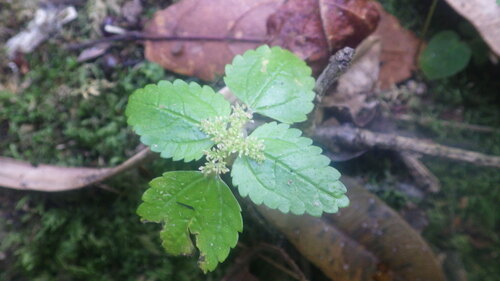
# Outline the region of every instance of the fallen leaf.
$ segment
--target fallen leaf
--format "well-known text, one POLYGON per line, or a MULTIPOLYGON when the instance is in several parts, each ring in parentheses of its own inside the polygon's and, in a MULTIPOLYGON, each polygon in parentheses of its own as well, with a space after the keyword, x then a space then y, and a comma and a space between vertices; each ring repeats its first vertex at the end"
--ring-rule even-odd
POLYGON ((382 43, 382 51, 380 59, 381 63, 381 67, 379 77, 379 88, 382 90, 387 90, 393 85, 411 77, 413 71, 417 70, 416 60, 419 43, 419 39, 410 31, 402 27, 396 17, 386 12, 381 5, 377 5, 381 16, 381 19, 377 28, 373 35, 378 36, 382 43))
POLYGON ((77 59, 78 62, 83 62, 94 59, 101 56, 106 53, 106 51, 113 45, 109 42, 104 42, 94 46, 84 49, 80 54, 77 59))
POLYGON ((253 0, 249 1, 233 0, 184 0, 170 6, 166 9, 156 13, 154 17, 146 26, 145 31, 149 34, 168 36, 192 37, 231 38, 245 38, 262 39, 261 43, 229 42, 223 39, 219 41, 145 41, 145 55, 148 60, 159 63, 165 68, 181 74, 198 77, 204 80, 212 80, 223 73, 225 65, 229 63, 236 54, 240 54, 249 49, 253 49, 265 42, 266 27, 265 23, 268 16, 280 5, 283 0, 253 0))
POLYGON ((369 124, 376 116, 376 108, 378 104, 375 98, 375 93, 379 90, 387 90, 395 84, 411 77, 413 72, 416 68, 416 57, 419 41, 413 33, 401 27, 397 19, 383 10, 382 6, 377 3, 376 7, 381 15, 381 19, 376 31, 362 42, 356 50, 356 54, 349 69, 339 80, 336 88, 329 92, 321 104, 325 107, 335 109, 335 116, 341 119, 348 119, 358 126, 363 127, 369 124))
POLYGON ((343 181, 348 188, 348 193, 351 203, 349 207, 341 209, 338 214, 328 214, 320 218, 308 216, 299 216, 283 213, 263 207, 258 207, 261 214, 287 236, 299 251, 329 277, 336 281, 395 280, 415 281, 419 280, 434 281, 445 281, 442 270, 431 249, 418 233, 409 226, 398 214, 379 199, 350 178, 343 177, 343 181))
POLYGON ((362 127, 369 123, 375 116, 377 102, 369 100, 373 96, 379 73, 379 69, 381 50, 381 43, 378 37, 372 35, 363 41, 358 47, 350 67, 338 80, 337 87, 323 98, 322 107, 333 107, 338 109, 338 111, 347 110, 350 117, 355 124, 362 127))
POLYGON ((53 192, 71 190, 81 188, 104 180, 110 177, 133 167, 145 159, 150 154, 149 149, 143 149, 123 163, 115 167, 109 168, 62 167, 50 165, 32 165, 31 163, 10 158, 4 157, 0 157, 0 186, 9 188, 25 190, 33 190, 49 192, 53 192))
POLYGON ((294 1, 274 0, 183 0, 155 14, 154 18, 147 24, 145 30, 149 35, 164 36, 178 36, 179 40, 163 41, 146 41, 145 58, 160 64, 165 68, 185 75, 196 76, 204 80, 211 80, 224 73, 224 66, 229 63, 235 55, 263 44, 278 45, 291 50, 306 60, 318 72, 327 62, 329 55, 343 47, 356 45, 376 28, 378 15, 374 2, 369 0, 298 0, 294 1), (182 40, 182 37, 208 38, 206 40, 182 40), (239 41, 226 39, 236 37, 239 41))
POLYGON ((484 40, 489 46, 494 53, 498 56, 500 56, 500 6, 497 1, 489 0, 446 0, 447 3, 457 12, 471 22, 481 35, 484 40))
POLYGON ((328 61, 329 55, 346 46, 354 48, 366 37, 375 30, 379 19, 379 15, 375 3, 369 0, 297 0, 295 1, 288 1, 279 8, 277 12, 270 16, 267 23, 268 31, 272 45, 279 45, 292 51, 308 62, 316 73, 322 70, 328 61))

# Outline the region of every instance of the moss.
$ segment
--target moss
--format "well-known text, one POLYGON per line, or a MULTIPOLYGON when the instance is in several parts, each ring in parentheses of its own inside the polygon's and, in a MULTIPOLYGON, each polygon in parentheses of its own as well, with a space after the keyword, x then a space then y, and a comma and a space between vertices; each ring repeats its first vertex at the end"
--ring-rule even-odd
MULTIPOLYGON (((5 251, 7 255, 6 261, 13 261, 13 264, 0 264, 0 280, 177 280, 220 280, 220 273, 216 272, 205 277, 193 258, 177 257, 168 257, 161 248, 159 236, 159 224, 142 224, 135 212, 147 180, 135 174, 130 174, 124 177, 114 179, 107 184, 118 188, 119 194, 92 188, 79 191, 51 194, 28 193, 15 195, 19 200, 17 208, 9 213, 3 224, 8 234, 2 241, 0 251, 5 251), (21 222, 15 218, 22 218, 21 222)), ((11 191, 0 190, 0 197, 11 191)), ((155 163, 166 168, 165 163, 155 163)))
POLYGON ((103 71, 94 65, 76 63, 75 57, 69 55, 52 45, 47 51, 53 55, 49 59, 37 54, 29 55, 28 62, 34 66, 25 79, 31 84, 21 93, 11 93, 4 91, 0 97, 0 121, 7 129, 6 135, 0 139, 0 150, 6 156, 25 159, 35 162, 46 162, 55 164, 100 166, 117 164, 130 155, 139 141, 127 127, 124 111, 128 96, 133 89, 163 78, 165 72, 158 66, 151 63, 142 63, 133 68, 120 70, 113 73, 110 82, 103 71), (98 95, 84 94, 97 91, 98 95))
POLYGON ((500 191, 498 187, 500 183, 500 175, 496 169, 479 167, 451 162, 431 160, 425 162, 440 180, 442 184, 442 191, 428 203, 432 204, 428 211, 430 225, 426 230, 425 235, 431 242, 442 250, 453 251, 460 253, 468 275, 468 280, 496 280, 500 273, 498 266, 500 262, 500 238, 499 234, 500 225, 498 215, 500 211, 500 191))

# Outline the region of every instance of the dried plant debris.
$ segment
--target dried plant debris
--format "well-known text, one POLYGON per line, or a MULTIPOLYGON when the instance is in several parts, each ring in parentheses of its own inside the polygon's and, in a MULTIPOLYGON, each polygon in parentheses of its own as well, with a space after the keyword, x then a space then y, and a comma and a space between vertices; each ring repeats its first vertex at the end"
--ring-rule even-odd
POLYGON ((286 215, 260 206, 259 212, 281 231, 285 234, 301 253, 320 269, 331 279, 341 281, 388 280, 398 280, 415 281, 419 280, 440 281, 445 280, 441 267, 429 246, 415 230, 409 225, 393 210, 374 195, 369 192, 352 179, 342 177, 349 187, 350 206, 341 210, 338 214, 324 216, 320 218, 305 216, 286 215))
POLYGON ((229 63, 234 56, 264 43, 281 46, 292 51, 308 62, 318 74, 326 64, 330 55, 346 45, 354 47, 376 29, 379 16, 374 2, 365 0, 340 1, 336 0, 304 0, 296 1, 270 0, 210 0, 206 1, 192 0, 184 0, 156 13, 154 17, 146 26, 147 35, 170 36, 172 40, 166 41, 146 41, 145 57, 160 64, 167 69, 183 74, 198 77, 204 80, 212 80, 223 73, 225 64, 229 63), (227 8, 220 9, 221 5, 227 8), (191 38, 183 41, 182 38, 191 38))
POLYGON ((76 10, 73 6, 61 7, 55 7, 47 6, 37 10, 33 19, 28 24, 26 29, 8 40, 6 44, 7 51, 7 55, 12 58, 17 52, 26 53, 30 53, 51 35, 56 32, 65 24, 73 20, 78 16, 76 10))
POLYGON ((496 55, 500 57, 500 6, 498 1, 488 0, 476 0, 472 1, 464 0, 446 0, 450 6, 472 23, 479 32, 485 41, 496 55))

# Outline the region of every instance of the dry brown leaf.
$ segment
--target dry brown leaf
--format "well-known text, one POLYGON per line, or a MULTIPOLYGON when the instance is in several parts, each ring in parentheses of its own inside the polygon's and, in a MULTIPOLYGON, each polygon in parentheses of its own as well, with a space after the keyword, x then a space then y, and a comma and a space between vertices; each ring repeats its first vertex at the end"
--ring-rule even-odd
POLYGON ((146 58, 160 64, 165 68, 185 75, 196 76, 205 80, 211 80, 224 73, 224 67, 236 55, 265 43, 276 45, 289 49, 308 61, 318 73, 326 63, 330 54, 345 46, 354 46, 375 29, 378 19, 378 13, 373 2, 369 0, 301 0, 291 1, 277 0, 184 0, 154 14, 154 18, 147 24, 145 31, 151 35, 162 36, 222 38, 220 41, 146 41, 146 58), (228 41, 223 38, 258 39, 255 43, 228 41))
MULTIPOLYGON (((147 25, 145 30, 148 34, 185 37, 190 36, 220 38, 253 38, 265 40, 266 28, 265 23, 268 16, 280 5, 283 0, 253 0, 249 1, 235 0, 184 0, 170 6, 164 10, 157 12, 152 20, 147 25)), ((229 42, 222 40, 217 42, 185 41, 146 41, 145 54, 147 59, 158 63, 165 68, 181 74, 198 77, 204 80, 212 80, 224 72, 224 66, 229 63, 235 55, 256 47, 261 44, 254 43, 229 42)))
POLYGON ((379 37, 382 43, 381 66, 379 77, 379 88, 382 90, 387 90, 393 85, 411 77, 413 71, 417 69, 416 62, 419 40, 412 32, 402 27, 397 18, 385 11, 380 4, 378 5, 381 19, 377 28, 374 34, 379 37))
POLYGON ((323 106, 336 108, 341 117, 345 111, 349 117, 357 126, 364 127, 376 117, 376 108, 377 102, 371 99, 378 90, 386 90, 395 84, 411 77, 412 71, 416 69, 416 57, 419 41, 413 33, 401 27, 397 19, 383 10, 380 4, 376 4, 377 8, 382 16, 376 31, 359 45, 350 68, 339 80, 336 88, 323 99, 323 106))
POLYGON ((472 23, 479 32, 484 40, 489 46, 494 53, 498 56, 500 56, 500 5, 498 5, 498 1, 492 0, 445 0, 453 9, 472 23))
POLYGON ((110 168, 65 167, 49 165, 33 165, 27 162, 5 157, 0 157, 0 186, 9 188, 25 190, 33 190, 49 192, 53 192, 71 190, 81 188, 101 181, 135 166, 146 158, 150 154, 149 149, 143 149, 123 163, 118 166, 110 168))
POLYGON ((340 281, 395 280, 415 281, 419 280, 434 281, 445 281, 444 275, 431 249, 417 232, 412 229, 398 214, 379 199, 351 179, 344 177, 343 181, 348 187, 348 196, 351 201, 350 207, 342 209, 337 215, 325 215, 321 218, 306 216, 297 216, 283 213, 263 207, 259 207, 259 211, 282 232, 286 235, 299 251, 333 280, 340 281))
POLYGON ((346 46, 355 47, 367 36, 375 30, 379 19, 379 15, 376 6, 373 1, 367 0, 298 0, 285 2, 278 11, 271 16, 267 23, 271 45, 278 45, 291 50, 309 63, 315 73, 319 73, 328 61, 329 55, 346 46))

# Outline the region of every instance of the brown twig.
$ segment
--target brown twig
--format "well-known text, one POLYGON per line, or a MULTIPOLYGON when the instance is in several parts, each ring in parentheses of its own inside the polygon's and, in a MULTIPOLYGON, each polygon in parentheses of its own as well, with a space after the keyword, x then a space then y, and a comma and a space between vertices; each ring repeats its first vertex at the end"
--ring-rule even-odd
POLYGON ((67 49, 71 50, 75 50, 92 46, 101 43, 106 42, 129 41, 182 41, 215 42, 219 42, 223 41, 235 43, 264 43, 267 41, 262 38, 246 38, 224 37, 198 36, 185 36, 163 35, 154 35, 146 33, 134 31, 131 31, 124 34, 115 35, 94 40, 79 43, 71 44, 67 45, 67 49))
POLYGON ((334 139, 342 143, 351 147, 366 148, 376 148, 389 149, 399 151, 407 151, 456 160, 471 163, 476 165, 500 168, 500 156, 491 156, 476 152, 459 149, 417 139, 390 134, 377 133, 368 130, 343 126, 331 126, 329 127, 320 127, 315 130, 314 136, 321 141, 330 141, 334 139))
POLYGON ((308 119, 301 127, 310 133, 314 130, 320 112, 319 105, 327 91, 340 77, 349 67, 352 59, 353 59, 355 51, 349 47, 345 47, 334 54, 330 57, 329 62, 316 81, 314 91, 316 94, 314 101, 315 105, 314 111, 309 114, 308 119))
POLYGON ((439 180, 419 159, 419 155, 410 152, 404 151, 400 151, 399 155, 407 167, 409 171, 416 183, 431 192, 435 193, 440 191, 440 184, 439 180))
POLYGON ((326 92, 340 77, 349 67, 352 59, 353 59, 355 51, 349 47, 345 47, 334 54, 330 57, 329 62, 325 69, 321 73, 316 82, 314 90, 316 94, 316 103, 320 103, 326 92))
MULTIPOLYGON (((271 244, 265 243, 261 243, 260 247, 262 247, 266 250, 278 253, 286 262, 293 270, 295 272, 289 272, 296 276, 295 278, 301 281, 307 281, 307 279, 304 274, 300 269, 293 259, 291 259, 289 255, 281 248, 271 244)), ((261 257, 261 255, 258 256, 261 257)))

